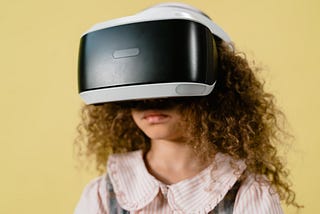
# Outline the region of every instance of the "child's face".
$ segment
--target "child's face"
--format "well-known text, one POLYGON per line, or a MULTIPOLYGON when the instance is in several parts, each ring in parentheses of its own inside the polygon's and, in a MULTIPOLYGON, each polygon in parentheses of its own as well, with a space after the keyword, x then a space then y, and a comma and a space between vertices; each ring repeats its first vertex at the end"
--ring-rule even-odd
POLYGON ((158 105, 154 103, 159 101, 145 101, 145 105, 143 105, 143 101, 140 105, 140 107, 136 107, 132 108, 131 113, 134 121, 139 128, 152 140, 163 140, 178 141, 183 140, 183 129, 181 119, 181 115, 179 114, 178 107, 171 104, 169 105, 160 105, 162 107, 157 107, 158 105))

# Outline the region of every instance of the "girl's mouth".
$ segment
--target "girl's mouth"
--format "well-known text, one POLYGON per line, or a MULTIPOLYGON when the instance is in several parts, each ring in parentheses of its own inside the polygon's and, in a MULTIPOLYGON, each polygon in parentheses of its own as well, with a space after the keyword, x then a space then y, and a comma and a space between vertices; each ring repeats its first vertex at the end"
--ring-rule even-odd
POLYGON ((147 121, 148 123, 155 124, 163 123, 168 121, 170 117, 169 115, 159 112, 152 111, 148 111, 144 113, 142 119, 147 121))

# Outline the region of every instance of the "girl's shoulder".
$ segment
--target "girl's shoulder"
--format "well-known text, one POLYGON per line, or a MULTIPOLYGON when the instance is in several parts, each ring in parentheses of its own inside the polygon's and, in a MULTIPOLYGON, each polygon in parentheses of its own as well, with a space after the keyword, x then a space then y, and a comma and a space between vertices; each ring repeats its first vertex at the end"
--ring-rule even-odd
POLYGON ((256 213, 263 214, 283 214, 279 197, 276 191, 271 187, 270 183, 266 177, 261 175, 256 175, 250 174, 241 182, 241 186, 238 193, 237 197, 236 197, 234 213, 236 214, 245 213, 252 214, 256 213))
POLYGON ((84 214, 93 213, 106 214, 107 212, 108 207, 107 200, 109 198, 108 194, 109 194, 106 188, 106 175, 103 175, 92 180, 86 185, 83 191, 80 199, 76 207, 74 214, 84 214))

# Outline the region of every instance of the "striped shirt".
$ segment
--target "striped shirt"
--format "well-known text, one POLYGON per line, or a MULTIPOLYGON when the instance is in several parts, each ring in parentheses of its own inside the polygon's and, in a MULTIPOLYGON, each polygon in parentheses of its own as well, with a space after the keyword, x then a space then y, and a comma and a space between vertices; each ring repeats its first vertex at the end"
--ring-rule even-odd
MULTIPOLYGON (((129 152, 131 153, 113 155, 109 157, 107 167, 108 175, 112 183, 119 205, 134 214, 160 213, 161 214, 196 214, 205 214, 210 212, 224 197, 244 171, 246 167, 243 161, 233 161, 232 164, 237 164, 237 172, 231 165, 232 158, 221 153, 217 154, 215 159, 216 167, 210 166, 205 169, 195 176, 171 185, 165 185, 159 181, 149 173, 145 165, 141 151, 129 152)), ((249 176, 242 182, 235 201, 233 214, 283 214, 278 195, 271 189, 266 180, 258 182, 254 179, 254 176, 249 176)), ((90 182, 85 188, 78 204, 75 210, 75 214, 108 214, 109 193, 106 186, 106 174, 90 182)))

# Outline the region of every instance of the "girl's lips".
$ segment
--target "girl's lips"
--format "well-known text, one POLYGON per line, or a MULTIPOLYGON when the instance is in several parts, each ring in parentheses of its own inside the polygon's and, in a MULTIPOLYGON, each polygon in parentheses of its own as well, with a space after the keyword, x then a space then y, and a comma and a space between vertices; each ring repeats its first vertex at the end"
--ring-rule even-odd
POLYGON ((166 122, 169 118, 170 116, 161 112, 145 112, 143 115, 142 119, 146 120, 148 122, 153 124, 162 123, 166 122))

